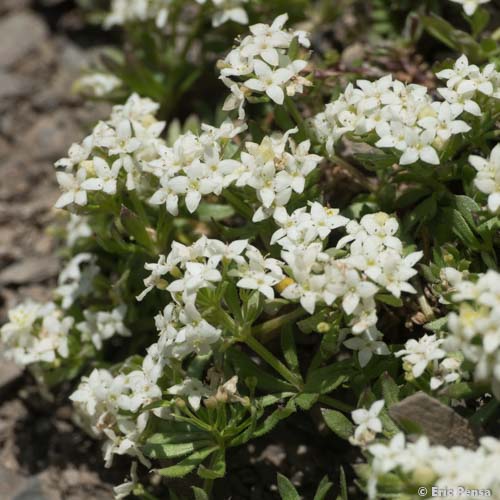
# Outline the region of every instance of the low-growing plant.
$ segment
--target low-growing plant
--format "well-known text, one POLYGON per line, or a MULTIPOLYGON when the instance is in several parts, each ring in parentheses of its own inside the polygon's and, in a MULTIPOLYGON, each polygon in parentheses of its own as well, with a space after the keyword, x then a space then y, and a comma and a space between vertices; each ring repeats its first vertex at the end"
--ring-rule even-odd
MULTIPOLYGON (((26 302, 12 309, 1 333, 6 356, 27 367, 41 385, 57 391, 65 380, 74 384, 71 396, 80 425, 103 443, 104 464, 111 467, 115 454, 132 456, 131 478, 115 489, 117 497, 153 498, 137 467, 159 474, 161 498, 178 498, 172 478, 188 477, 194 499, 210 499, 214 481, 227 475, 226 459, 233 449, 272 432, 282 420, 320 408, 326 427, 365 457, 352 471, 347 452, 338 478, 322 479, 313 498, 346 498, 354 486, 371 498, 414 498, 419 487, 457 488, 500 491, 497 469, 500 447, 495 435, 500 395, 500 276, 498 272, 500 182, 498 37, 482 0, 461 1, 469 33, 440 18, 441 2, 372 2, 374 38, 397 32, 393 9, 406 14, 408 30, 398 38, 399 47, 434 37, 456 55, 437 63, 426 85, 404 81, 389 73, 368 78, 357 72, 335 72, 336 56, 310 34, 342 14, 352 1, 328 9, 328 2, 292 2, 293 19, 303 23, 293 28, 283 2, 113 0, 103 25, 123 25, 130 42, 123 52, 77 82, 76 88, 114 103, 109 119, 100 122, 55 165, 61 194, 55 205, 69 212, 64 251, 67 260, 50 304, 26 302), (421 391, 472 426, 479 425, 490 435, 471 447, 444 445, 416 421, 400 419, 394 409, 421 391), (192 104, 183 101, 190 92, 197 94, 192 104)), ((284 500, 301 498, 293 483, 278 474, 278 491, 284 500)))

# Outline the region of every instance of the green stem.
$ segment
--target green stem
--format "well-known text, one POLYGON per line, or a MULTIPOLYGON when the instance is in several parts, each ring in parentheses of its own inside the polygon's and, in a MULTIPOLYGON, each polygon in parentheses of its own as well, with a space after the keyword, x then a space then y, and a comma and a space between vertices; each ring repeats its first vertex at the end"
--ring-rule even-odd
POLYGON ((247 219, 251 220, 253 216, 254 212, 251 207, 244 202, 236 195, 227 189, 223 191, 222 195, 229 204, 240 214, 247 219))
POLYGON ((320 402, 325 404, 332 408, 334 408, 346 413, 349 413, 355 409, 353 406, 345 403, 329 396, 323 395, 321 395, 318 400, 320 402))
MULTIPOLYGON (((205 478, 203 484, 203 489, 204 491, 207 495, 208 499, 210 499, 212 495, 212 491, 214 482, 214 479, 205 478)), ((215 465, 217 458, 217 453, 213 453, 211 456, 209 464, 209 470, 212 470, 215 465)))
POLYGON ((305 315, 306 313, 301 307, 291 312, 259 324, 252 328, 252 335, 265 344, 275 338, 277 333, 281 327, 305 315))
POLYGON ((314 141, 314 137, 309 127, 307 127, 302 116, 297 107, 294 101, 288 95, 285 98, 284 104, 288 112, 299 129, 301 133, 313 143, 314 141))
POLYGON ((302 382, 298 376, 292 372, 255 338, 250 336, 245 339, 245 343, 257 354, 265 361, 288 382, 299 390, 302 388, 302 382))
POLYGON ((205 5, 201 7, 194 24, 193 28, 190 33, 182 50, 180 56, 180 61, 184 62, 193 43, 198 37, 200 29, 203 25, 205 18, 205 12, 206 8, 205 5))

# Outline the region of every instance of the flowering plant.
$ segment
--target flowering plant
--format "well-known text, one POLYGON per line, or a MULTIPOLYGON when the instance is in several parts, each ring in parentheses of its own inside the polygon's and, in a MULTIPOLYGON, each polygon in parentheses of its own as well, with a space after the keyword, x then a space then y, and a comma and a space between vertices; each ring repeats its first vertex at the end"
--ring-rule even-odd
MULTIPOLYGON (((410 498, 418 485, 450 485, 462 461, 474 462, 476 469, 456 484, 473 488, 500 488, 492 469, 500 449, 496 437, 483 438, 477 450, 442 446, 390 410, 421 391, 489 431, 500 414, 500 277, 497 270, 500 193, 500 149, 496 124, 500 116, 500 77, 495 36, 489 38, 487 11, 476 2, 461 2, 472 33, 460 32, 435 13, 420 14, 418 25, 454 50, 454 59, 441 62, 431 79, 438 87, 404 81, 390 73, 376 78, 329 74, 327 53, 309 34, 321 20, 311 18, 292 28, 287 13, 268 18, 273 9, 252 1, 113 1, 103 26, 121 25, 135 41, 131 49, 137 64, 127 68, 117 60, 77 83, 79 90, 116 101, 107 120, 101 121, 55 165, 61 193, 55 207, 69 211, 65 251, 69 255, 50 304, 27 302, 12 309, 1 333, 7 357, 29 368, 40 383, 55 390, 68 379, 74 386, 70 396, 80 425, 103 443, 104 464, 111 467, 115 454, 132 457, 131 479, 115 488, 117 499, 131 494, 152 499, 144 469, 163 479, 155 488, 176 498, 174 478, 188 476, 196 499, 211 498, 214 481, 230 472, 227 460, 233 449, 269 433, 282 421, 320 408, 326 426, 366 459, 356 470, 358 487, 372 498, 410 498), (206 85, 220 85, 221 98, 208 113, 202 106, 192 108, 206 119, 174 120, 184 95, 196 87, 210 59, 219 74, 206 85), (214 55, 207 47, 219 28, 236 22, 241 35, 214 55), (192 32, 180 34, 176 29, 193 16, 198 20, 192 32), (340 175, 349 178, 349 187, 342 189, 340 175), (164 51, 174 54, 161 63, 164 51), (201 41, 201 55, 192 45, 201 41), (200 71, 192 69, 202 56, 200 71), (257 15, 260 21, 243 28, 257 15)), ((278 489, 283 499, 300 498, 290 480, 278 475, 278 489)), ((326 477, 318 486, 315 498, 322 499, 335 487, 326 477)), ((341 468, 339 498, 348 498, 347 479, 341 468)))

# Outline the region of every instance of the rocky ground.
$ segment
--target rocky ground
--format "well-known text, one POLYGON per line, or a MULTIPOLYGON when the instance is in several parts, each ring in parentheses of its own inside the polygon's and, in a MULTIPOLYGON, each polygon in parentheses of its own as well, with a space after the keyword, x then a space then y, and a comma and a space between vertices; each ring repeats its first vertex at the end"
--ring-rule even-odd
MULTIPOLYGON (((107 112, 101 105, 84 105, 70 91, 72 83, 83 67, 95 54, 98 47, 78 45, 79 29, 77 19, 65 3, 56 1, 2 0, 0 4, 0 324, 4 323, 7 309, 27 296, 40 300, 48 296, 59 267, 56 244, 48 229, 56 216, 52 207, 58 195, 52 163, 66 153, 68 146, 80 137, 91 124, 107 112)), ((111 498, 111 486, 122 480, 122 472, 103 472, 98 446, 79 432, 71 422, 70 407, 63 404, 54 409, 43 403, 30 388, 30 383, 18 368, 2 360, 0 364, 0 500, 98 499, 111 498)))

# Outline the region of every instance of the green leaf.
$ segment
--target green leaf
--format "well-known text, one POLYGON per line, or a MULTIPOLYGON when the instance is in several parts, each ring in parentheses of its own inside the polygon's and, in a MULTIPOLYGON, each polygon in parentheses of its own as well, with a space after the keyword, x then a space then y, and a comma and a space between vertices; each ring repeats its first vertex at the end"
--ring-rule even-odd
POLYGON ((263 436, 272 430, 282 420, 288 417, 296 411, 295 403, 293 399, 288 402, 286 406, 278 408, 270 415, 265 419, 263 423, 256 427, 256 428, 252 435, 254 438, 263 436))
POLYGON ((392 295, 393 294, 378 294, 375 296, 376 300, 377 300, 393 307, 402 307, 403 303, 401 299, 392 295))
POLYGON ((394 380, 387 372, 386 372, 382 375, 381 380, 382 392, 387 408, 399 402, 399 395, 400 389, 394 380))
POLYGON ((448 321, 448 317, 443 317, 435 320, 424 325, 424 328, 433 332, 439 332, 443 330, 446 326, 448 321))
POLYGON ((490 15, 488 11, 484 8, 478 7, 474 13, 472 17, 468 18, 471 25, 472 31, 472 35, 476 38, 487 26, 490 20, 490 15))
POLYGON ((210 468, 208 468, 203 465, 199 466, 197 471, 199 476, 205 479, 216 479, 224 477, 226 471, 226 467, 225 452, 221 449, 214 454, 210 468))
POLYGON ((455 209, 451 209, 452 215, 451 221, 453 232, 466 245, 472 248, 477 250, 481 247, 481 243, 477 239, 470 228, 465 219, 459 211, 455 209))
POLYGON ((122 205, 120 213, 120 221, 123 227, 129 236, 146 249, 150 250, 154 250, 154 245, 146 229, 144 221, 128 208, 122 205))
POLYGON ((213 220, 218 221, 231 217, 236 213, 233 207, 229 205, 201 202, 197 210, 197 213, 201 221, 209 221, 213 220))
POLYGON ((200 488, 193 486, 192 488, 194 495, 194 500, 209 500, 209 498, 205 491, 200 488))
POLYGON ((339 411, 327 409, 323 409, 322 414, 326 424, 333 432, 343 439, 348 439, 353 435, 354 431, 354 426, 352 422, 339 411))
POLYGON ((472 216, 473 213, 477 213, 481 211, 481 208, 474 200, 467 196, 463 195, 457 195, 454 197, 455 205, 458 210, 470 226, 473 227, 475 226, 475 222, 472 216))
POLYGON ((249 325, 253 324, 263 311, 265 301, 262 295, 257 289, 249 295, 246 300, 243 300, 242 312, 242 316, 245 323, 249 325))
MULTIPOLYGON (((165 442, 165 436, 162 434, 154 434, 148 439, 143 447, 144 454, 149 457, 155 459, 160 459, 175 458, 187 455, 193 453, 196 449, 205 448, 214 442, 207 440, 202 440, 190 442, 168 443, 165 442)), ((183 436, 184 439, 187 436, 183 436)))
POLYGON ((229 279, 225 282, 226 286, 224 297, 224 299, 230 311, 237 321, 241 322, 243 318, 242 317, 241 304, 239 299, 238 290, 233 280, 229 279))
POLYGON ((156 470, 156 472, 162 476, 173 478, 178 478, 183 477, 192 471, 212 453, 219 449, 217 446, 197 451, 192 454, 177 464, 166 468, 156 470))
POLYGON ((297 491, 290 481, 286 477, 279 473, 277 475, 278 489, 282 500, 300 500, 300 497, 297 491))
POLYGON ((291 324, 289 324, 282 328, 281 337, 281 347, 283 351, 284 357, 287 364, 293 372, 299 372, 299 363, 297 353, 293 328, 291 324))
POLYGON ((319 484, 317 489, 313 500, 324 500, 327 494, 330 490, 333 485, 328 479, 328 476, 324 476, 319 484))
POLYGON ((307 411, 316 403, 319 397, 319 394, 309 393, 302 393, 295 398, 295 401, 300 408, 307 411))
POLYGON ((340 470, 340 494, 337 500, 348 500, 348 493, 346 477, 345 472, 343 467, 341 465, 340 470))
POLYGON ((313 371, 308 375, 303 393, 324 394, 333 391, 348 379, 353 370, 351 360, 345 360, 313 371))
POLYGON ((466 54, 472 62, 479 63, 484 59, 480 46, 470 35, 463 31, 456 29, 449 23, 440 17, 433 14, 430 16, 423 16, 422 21, 423 25, 429 33, 444 44, 458 52, 466 54))

